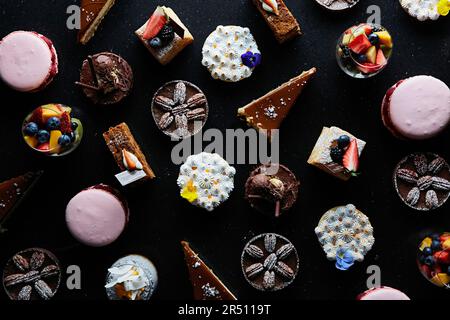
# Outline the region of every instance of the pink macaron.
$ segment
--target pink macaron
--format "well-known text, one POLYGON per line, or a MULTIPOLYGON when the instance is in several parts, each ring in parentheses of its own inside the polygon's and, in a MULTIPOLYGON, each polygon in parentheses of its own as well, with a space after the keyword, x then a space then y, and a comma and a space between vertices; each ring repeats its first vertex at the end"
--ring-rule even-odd
POLYGON ((384 286, 382 287, 370 289, 361 294, 357 297, 357 300, 410 300, 410 299, 407 295, 400 291, 389 287, 384 286))
POLYGON ((58 59, 57 54, 52 42, 46 37, 36 32, 20 31, 15 31, 4 37, 0 42, 0 77, 7 85, 16 90, 22 92, 34 92, 42 90, 51 82, 58 72, 58 59))
POLYGON ((97 247, 102 247, 110 244, 116 240, 122 233, 128 222, 129 214, 128 206, 125 199, 123 199, 119 192, 112 188, 106 185, 100 184, 84 190, 71 199, 66 208, 66 221, 68 228, 73 236, 80 242, 88 246, 97 247))
POLYGON ((445 83, 438 79, 430 76, 420 75, 400 81, 388 90, 383 100, 382 107, 382 119, 384 124, 391 132, 395 136, 402 139, 421 140, 427 139, 436 136, 444 130, 450 124, 450 89, 445 83))

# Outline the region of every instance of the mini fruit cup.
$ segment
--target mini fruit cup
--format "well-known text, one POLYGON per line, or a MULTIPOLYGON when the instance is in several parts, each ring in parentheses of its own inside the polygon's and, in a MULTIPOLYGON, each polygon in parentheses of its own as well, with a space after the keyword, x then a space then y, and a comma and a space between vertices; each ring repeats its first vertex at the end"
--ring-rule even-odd
POLYGON ((62 104, 49 104, 38 107, 25 118, 22 128, 22 132, 25 142, 34 150, 46 155, 55 157, 67 155, 77 148, 82 139, 83 133, 83 127, 81 121, 71 116, 72 109, 62 104))
POLYGON ((423 239, 419 247, 417 259, 417 263, 421 273, 427 279, 436 286, 450 289, 450 233, 448 232, 439 234, 439 233, 429 235, 429 236, 423 239))
POLYGON ((341 36, 338 41, 336 49, 336 56, 338 64, 343 71, 351 77, 364 79, 374 76, 383 70, 387 65, 392 54, 393 44, 392 38, 389 32, 382 26, 375 24, 364 23, 352 27, 346 30, 341 36))

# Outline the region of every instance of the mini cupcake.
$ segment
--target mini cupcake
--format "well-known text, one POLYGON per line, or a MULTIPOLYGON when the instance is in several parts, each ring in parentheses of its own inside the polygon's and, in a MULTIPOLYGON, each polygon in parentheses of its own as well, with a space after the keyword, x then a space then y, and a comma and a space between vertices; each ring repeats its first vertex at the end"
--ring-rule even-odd
POLYGON ((49 300, 55 295, 59 287, 61 279, 61 268, 58 259, 52 253, 47 250, 39 248, 30 248, 17 253, 8 261, 3 272, 3 285, 8 296, 12 300, 23 300, 27 301, 34 300, 49 300))
POLYGON ((410 300, 410 299, 407 295, 400 291, 396 289, 384 286, 382 286, 382 287, 370 289, 361 294, 357 297, 357 300, 385 300, 383 301, 390 300, 388 301, 395 300, 410 300))
POLYGON ((394 186, 401 200, 408 206, 416 210, 423 211, 428 211, 440 208, 448 199, 450 195, 450 168, 447 162, 443 158, 436 154, 430 153, 414 153, 403 159, 397 166, 394 172, 394 186))
POLYGON ((347 270, 354 265, 354 261, 362 262, 365 256, 371 249, 375 241, 373 234, 373 229, 368 218, 363 213, 356 209, 354 205, 350 204, 348 205, 334 208, 325 213, 320 220, 315 232, 322 247, 327 256, 327 260, 334 261, 336 268, 340 270, 347 270))
POLYGON ((133 72, 128 62, 118 55, 110 52, 103 52, 88 57, 83 62, 80 75, 80 81, 75 83, 82 88, 83 92, 94 104, 105 105, 110 105, 119 103, 128 96, 133 86, 133 72))
POLYGON ((256 43, 249 29, 237 26, 218 26, 209 36, 206 40, 202 52, 203 56, 202 65, 206 67, 210 72, 213 78, 228 82, 237 82, 251 76, 253 71, 261 62, 261 54, 256 43))
POLYGON ((424 277, 436 286, 450 289, 450 233, 446 232, 438 233, 432 234, 424 238, 420 244, 418 249, 417 262, 419 269, 424 277))
POLYGON ((143 256, 137 255, 129 255, 118 260, 109 268, 105 286, 107 294, 109 300, 149 300, 152 296, 157 286, 158 280, 157 270, 152 262, 143 256))
POLYGON ((17 91, 26 92, 34 92, 43 90, 51 83, 58 72, 58 58, 56 50, 51 40, 44 36, 36 32, 20 31, 15 31, 4 37, 0 42, 0 78, 9 86, 17 91))
POLYGON ((413 77, 400 81, 388 90, 383 100, 381 110, 382 116, 382 120, 386 128, 396 137, 401 139, 420 140, 428 139, 436 136, 442 132, 450 123, 450 89, 445 83, 440 80, 430 76, 421 75, 413 77))
POLYGON ((279 291, 289 286, 296 278, 299 268, 299 257, 296 249, 290 241, 281 235, 271 233, 267 233, 255 237, 248 242, 244 248, 241 259, 242 270, 245 278, 250 285, 256 289, 262 291, 279 291))
POLYGON ((66 222, 69 230, 75 239, 88 246, 95 247, 102 247, 113 243, 123 232, 128 222, 129 216, 129 210, 126 200, 122 197, 118 191, 109 186, 100 184, 84 190, 71 199, 66 208, 66 222))
POLYGON ((288 211, 296 203, 298 196, 299 183, 294 174, 285 166, 277 164, 273 164, 271 165, 262 165, 253 171, 247 181, 245 187, 245 197, 253 208, 262 213, 278 217, 284 212, 288 211), (277 171, 272 173, 271 170, 277 171))
POLYGON ((203 153, 195 155, 189 156, 186 161, 181 167, 179 176, 177 182, 180 189, 181 196, 192 204, 208 211, 212 211, 222 203, 226 201, 234 188, 234 177, 236 170, 225 161, 219 154, 203 153))

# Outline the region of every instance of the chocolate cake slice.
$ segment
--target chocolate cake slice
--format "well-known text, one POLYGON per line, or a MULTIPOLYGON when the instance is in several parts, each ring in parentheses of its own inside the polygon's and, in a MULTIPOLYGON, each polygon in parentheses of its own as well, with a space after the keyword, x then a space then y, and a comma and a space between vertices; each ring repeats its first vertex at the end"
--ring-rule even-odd
POLYGON ((123 123, 111 128, 103 134, 104 139, 116 162, 122 172, 129 175, 129 177, 116 176, 123 186, 139 180, 149 180, 156 177, 139 146, 126 123, 123 123), (142 172, 143 174, 139 175, 137 180, 135 177, 130 177, 142 172))
POLYGON ((115 3, 115 0, 81 0, 80 27, 78 34, 78 42, 85 45, 94 35, 99 25, 115 3))
POLYGON ((34 186, 37 182, 43 172, 39 171, 40 172, 29 172, 25 174, 0 183, 0 233, 2 230, 2 226, 10 215, 19 205, 21 201, 25 198, 28 193, 34 186))
POLYGON ((283 0, 253 0, 253 2, 263 17, 267 24, 271 29, 279 43, 283 43, 292 39, 302 34, 300 26, 298 22, 291 12, 285 4, 283 0), (267 3, 271 4, 270 7, 267 3))
POLYGON ((198 255, 195 251, 192 250, 188 242, 183 241, 181 242, 183 249, 186 262, 189 272, 191 282, 193 286, 195 300, 238 300, 198 255))
POLYGON ((284 120, 302 92, 304 87, 312 76, 316 73, 316 68, 312 68, 271 91, 262 97, 239 109, 238 110, 238 116, 245 119, 248 125, 258 129, 266 130, 270 138, 271 130, 279 128, 283 120, 284 120))

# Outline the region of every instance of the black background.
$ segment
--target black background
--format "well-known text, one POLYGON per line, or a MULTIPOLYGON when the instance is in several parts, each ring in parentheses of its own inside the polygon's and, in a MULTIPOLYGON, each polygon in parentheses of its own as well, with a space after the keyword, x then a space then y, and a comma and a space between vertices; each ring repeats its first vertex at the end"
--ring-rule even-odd
MULTIPOLYGON (((449 131, 437 138, 423 143, 398 141, 383 127, 380 117, 380 104, 386 90, 399 79, 420 74, 430 74, 450 84, 450 21, 447 17, 432 23, 420 23, 403 12, 398 1, 386 0, 363 1, 351 10, 335 14, 324 10, 312 0, 285 0, 302 26, 304 36, 280 47, 250 0, 201 0, 179 1, 119 0, 87 46, 77 45, 76 32, 66 29, 66 7, 78 1, 50 0, 0 0, 0 23, 1 37, 15 30, 35 30, 51 38, 59 54, 60 73, 46 91, 35 94, 17 93, 0 84, 1 109, 0 140, 1 178, 8 178, 30 170, 44 169, 45 173, 39 185, 8 222, 9 232, 0 238, 0 265, 4 266, 8 258, 21 249, 36 246, 52 250, 65 266, 76 264, 82 268, 82 291, 68 291, 63 285, 55 299, 63 300, 86 299, 107 299, 103 287, 107 268, 121 256, 132 253, 144 254, 154 262, 159 272, 159 284, 154 300, 190 299, 192 295, 180 244, 180 240, 188 240, 237 296, 242 299, 353 299, 366 288, 366 268, 374 263, 381 267, 383 284, 401 289, 413 299, 448 299, 449 293, 428 283, 415 266, 415 252, 421 234, 429 230, 450 230, 449 204, 434 213, 417 213, 401 203, 392 186, 392 171, 398 161, 412 151, 435 151, 450 160, 449 131), (290 167, 301 181, 300 198, 294 209, 276 221, 252 211, 243 198, 243 187, 252 165, 238 165, 234 191, 230 199, 211 214, 193 207, 180 197, 176 181, 179 167, 171 163, 172 142, 155 127, 150 110, 150 101, 155 91, 165 82, 176 79, 188 80, 202 88, 210 102, 210 116, 205 128, 246 128, 235 116, 237 108, 314 65, 318 72, 283 125, 281 132, 281 162, 290 167), (76 243, 65 226, 65 206, 72 197, 83 188, 102 182, 119 187, 114 177, 118 170, 100 135, 109 127, 126 120, 159 178, 147 184, 123 190, 131 209, 131 222, 119 240, 106 248, 89 248, 76 243), (335 44, 343 29, 367 19, 366 9, 371 4, 380 5, 382 12, 382 23, 394 37, 395 47, 390 65, 380 75, 368 80, 354 80, 345 75, 335 62, 335 44), (346 272, 337 271, 332 262, 327 261, 314 233, 319 218, 330 207, 352 203, 369 216, 375 230, 376 244, 364 261, 346 272), (278 293, 259 293, 247 284, 240 269, 241 250, 249 238, 263 232, 277 232, 289 238, 297 247, 301 260, 300 273, 292 286, 278 293), (213 80, 201 65, 201 49, 205 38, 220 24, 233 24, 250 27, 263 54, 263 63, 249 79, 233 85, 213 80), (51 101, 71 105, 84 123, 85 135, 81 145, 72 155, 58 159, 39 157, 24 144, 20 131, 23 118, 36 107, 51 101), (92 106, 75 85, 82 61, 87 55, 109 50, 122 55, 135 71, 135 87, 130 97, 121 105, 105 108, 92 106), (308 165, 306 161, 323 126, 337 125, 368 142, 361 161, 362 176, 347 182, 342 182, 308 165), (132 32, 143 24, 158 3, 171 6, 195 36, 195 42, 181 53, 169 66, 161 67, 132 32)), ((2 290, 0 299, 8 299, 2 290)))

